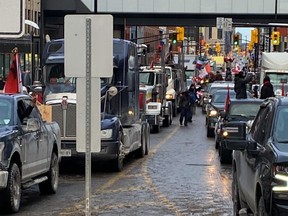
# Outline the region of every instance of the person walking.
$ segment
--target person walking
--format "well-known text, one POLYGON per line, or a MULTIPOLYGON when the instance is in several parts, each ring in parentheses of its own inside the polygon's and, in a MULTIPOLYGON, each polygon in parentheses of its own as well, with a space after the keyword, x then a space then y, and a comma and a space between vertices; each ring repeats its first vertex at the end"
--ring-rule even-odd
POLYGON ((5 82, 2 76, 0 76, 0 90, 3 90, 5 85, 5 82))
POLYGON ((260 98, 261 99, 265 99, 269 97, 273 97, 275 96, 274 93, 273 86, 270 81, 270 79, 267 75, 263 80, 263 86, 261 87, 260 98))
POLYGON ((188 115, 187 117, 191 105, 190 104, 189 92, 188 91, 184 91, 186 92, 183 92, 180 98, 179 105, 181 111, 179 121, 181 127, 183 124, 183 119, 184 121, 184 126, 188 126, 188 115))
POLYGON ((247 98, 247 94, 246 85, 248 83, 252 80, 253 76, 250 74, 247 75, 245 79, 243 72, 244 71, 240 71, 239 73, 235 75, 235 79, 234 80, 235 84, 234 86, 234 90, 236 93, 236 99, 247 98))
POLYGON ((188 91, 189 91, 190 107, 190 109, 188 109, 187 119, 188 122, 192 122, 192 118, 196 111, 196 102, 197 98, 196 89, 194 84, 191 84, 191 85, 188 91))

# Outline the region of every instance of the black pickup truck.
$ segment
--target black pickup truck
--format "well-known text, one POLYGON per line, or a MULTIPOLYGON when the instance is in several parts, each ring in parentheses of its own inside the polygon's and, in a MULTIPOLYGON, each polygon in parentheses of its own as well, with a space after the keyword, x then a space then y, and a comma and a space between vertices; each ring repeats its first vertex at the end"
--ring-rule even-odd
POLYGON ((0 205, 0 209, 9 212, 18 212, 21 200, 21 189, 25 189, 38 183, 41 194, 55 194, 58 187, 60 154, 60 129, 57 123, 53 122, 49 123, 43 121, 40 113, 38 109, 34 104, 31 97, 27 95, 21 94, 7 95, 9 94, 0 94, 0 205))
MULTIPOLYGON (((234 215, 239 215, 240 210, 242 215, 253 213, 255 215, 288 215, 288 126, 288 97, 268 98, 262 103, 250 129, 246 135, 242 142, 232 143, 227 143, 227 148, 233 149, 232 174, 233 172, 232 193, 232 197, 234 205, 234 215)), ((242 124, 240 130, 245 131, 246 124, 242 124)))

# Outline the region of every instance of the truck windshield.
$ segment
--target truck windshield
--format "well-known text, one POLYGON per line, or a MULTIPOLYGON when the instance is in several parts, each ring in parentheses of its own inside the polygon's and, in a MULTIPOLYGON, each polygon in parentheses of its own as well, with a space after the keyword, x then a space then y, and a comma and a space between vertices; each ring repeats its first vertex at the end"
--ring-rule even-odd
POLYGON ((154 84, 154 73, 152 72, 141 72, 139 76, 139 80, 140 84, 144 84, 146 85, 153 86, 154 84))
POLYGON ((11 118, 12 120, 12 110, 13 112, 12 102, 6 99, 2 98, 0 98, 0 111, 1 109, 0 116, 0 127, 7 125, 11 125, 12 123, 11 118))
POLYGON ((271 83, 274 84, 280 84, 281 82, 281 80, 286 79, 288 82, 288 73, 278 73, 274 72, 276 73, 266 73, 267 76, 269 76, 270 80, 271 83))

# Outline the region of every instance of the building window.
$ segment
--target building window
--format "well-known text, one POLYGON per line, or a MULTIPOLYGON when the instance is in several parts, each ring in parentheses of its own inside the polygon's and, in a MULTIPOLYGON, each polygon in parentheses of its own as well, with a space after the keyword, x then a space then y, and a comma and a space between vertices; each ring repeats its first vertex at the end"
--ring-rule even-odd
POLYGON ((223 33, 222 29, 217 29, 217 38, 220 40, 224 39, 223 38, 223 33))
POLYGON ((209 27, 208 32, 208 38, 211 39, 212 39, 212 27, 209 27))

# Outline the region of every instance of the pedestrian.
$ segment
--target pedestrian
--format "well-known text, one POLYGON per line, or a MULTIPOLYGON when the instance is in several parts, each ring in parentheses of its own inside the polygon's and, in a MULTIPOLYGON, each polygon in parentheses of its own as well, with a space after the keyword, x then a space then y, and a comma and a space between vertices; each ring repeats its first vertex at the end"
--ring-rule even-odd
POLYGON ((225 81, 232 81, 232 75, 231 70, 228 66, 226 70, 225 81))
POLYGON ((196 111, 196 104, 197 96, 196 89, 194 84, 191 84, 191 85, 188 91, 189 91, 190 107, 190 109, 188 109, 187 117, 187 121, 190 122, 192 122, 192 118, 196 111))
POLYGON ((188 126, 188 120, 187 115, 190 109, 190 104, 189 91, 185 91, 185 93, 184 91, 180 97, 179 105, 180 109, 180 119, 179 117, 180 126, 182 126, 183 125, 183 121, 184 119, 184 126, 188 126))
POLYGON ((220 72, 218 71, 216 71, 215 80, 216 81, 222 81, 223 79, 223 78, 220 72))
POLYGON ((247 94, 246 85, 248 83, 252 80, 253 77, 249 72, 245 79, 243 72, 244 71, 240 71, 239 73, 235 75, 234 84, 235 82, 234 89, 235 93, 236 91, 236 99, 247 98, 247 94))
POLYGON ((258 85, 254 85, 253 90, 252 88, 253 97, 258 98, 259 97, 258 92, 258 85))
POLYGON ((0 76, 0 90, 3 90, 5 85, 5 82, 2 76, 0 76))
POLYGON ((267 75, 263 80, 263 86, 261 88, 260 99, 265 99, 269 97, 273 97, 275 96, 274 93, 273 86, 270 81, 270 79, 267 75))

